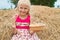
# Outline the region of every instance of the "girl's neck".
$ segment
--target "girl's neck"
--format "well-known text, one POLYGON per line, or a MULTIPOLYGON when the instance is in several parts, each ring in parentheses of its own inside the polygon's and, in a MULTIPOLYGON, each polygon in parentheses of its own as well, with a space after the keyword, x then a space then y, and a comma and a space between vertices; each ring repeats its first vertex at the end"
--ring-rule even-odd
POLYGON ((28 15, 18 15, 23 18, 27 16, 28 15))
POLYGON ((28 15, 19 15, 20 18, 23 19, 27 18, 28 15))

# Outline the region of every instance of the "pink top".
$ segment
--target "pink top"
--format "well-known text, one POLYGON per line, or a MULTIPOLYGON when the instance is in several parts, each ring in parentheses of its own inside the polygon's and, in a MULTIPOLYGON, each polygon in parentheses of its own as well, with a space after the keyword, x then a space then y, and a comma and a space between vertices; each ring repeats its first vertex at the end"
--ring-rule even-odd
POLYGON ((16 28, 19 29, 31 29, 29 28, 30 20, 30 15, 28 15, 27 18, 23 19, 22 19, 18 16, 17 15, 16 22, 16 28))

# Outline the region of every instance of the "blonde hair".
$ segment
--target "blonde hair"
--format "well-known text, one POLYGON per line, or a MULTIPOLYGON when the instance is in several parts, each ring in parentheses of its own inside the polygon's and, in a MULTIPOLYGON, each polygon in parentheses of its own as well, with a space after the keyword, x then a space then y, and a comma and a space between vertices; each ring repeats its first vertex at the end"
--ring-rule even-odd
POLYGON ((30 8, 31 5, 30 0, 19 0, 17 6, 20 6, 21 4, 25 4, 29 6, 30 8))
MULTIPOLYGON (((19 0, 17 4, 17 7, 15 8, 18 12, 19 10, 19 8, 21 4, 26 4, 26 5, 30 7, 28 8, 31 8, 31 4, 30 0, 19 0)), ((30 12, 29 11, 29 13, 30 13, 30 12)))

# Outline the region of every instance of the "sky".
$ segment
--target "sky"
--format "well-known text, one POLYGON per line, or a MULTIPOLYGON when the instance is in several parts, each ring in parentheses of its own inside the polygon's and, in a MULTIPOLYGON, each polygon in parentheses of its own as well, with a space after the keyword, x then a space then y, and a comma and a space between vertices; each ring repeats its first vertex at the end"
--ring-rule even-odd
POLYGON ((54 5, 55 5, 55 8, 57 8, 58 4, 60 8, 60 0, 57 0, 54 5))
POLYGON ((11 5, 13 9, 15 6, 16 5, 14 5, 8 0, 0 0, 0 9, 8 8, 7 9, 11 8, 11 5))
MULTIPOLYGON (((11 3, 10 4, 10 0, 0 0, 0 9, 4 9, 5 8, 10 9, 8 8, 14 8, 16 6, 11 3), (13 7, 11 7, 11 6, 12 6, 13 7)), ((59 6, 60 4, 60 0, 56 0, 58 1, 54 3, 56 4, 54 4, 56 9, 58 4, 59 6)))

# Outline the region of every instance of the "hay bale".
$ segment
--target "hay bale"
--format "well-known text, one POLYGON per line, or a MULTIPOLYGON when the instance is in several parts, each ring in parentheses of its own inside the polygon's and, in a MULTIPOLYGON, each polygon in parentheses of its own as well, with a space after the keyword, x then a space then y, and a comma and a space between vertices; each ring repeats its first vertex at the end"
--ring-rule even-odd
MULTIPOLYGON (((41 22, 46 23, 47 27, 47 29, 42 31, 38 32, 37 33, 41 40, 60 40, 60 26, 59 28, 60 24, 60 9, 53 8, 42 6, 37 6, 39 5, 35 6, 32 6, 31 11, 32 9, 31 14, 31 15, 33 19, 31 19, 32 21, 32 23, 36 23, 41 22)), ((12 27, 13 23, 11 22, 13 22, 11 18, 12 18, 13 15, 14 17, 15 11, 16 10, 0 10, 0 40, 10 40, 12 35, 12 27)))

